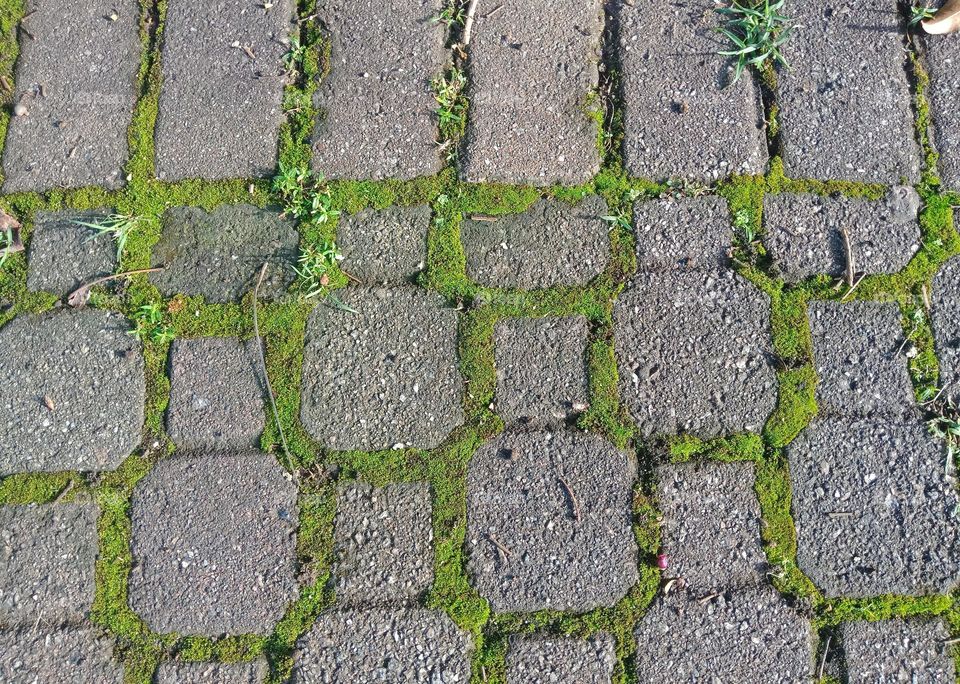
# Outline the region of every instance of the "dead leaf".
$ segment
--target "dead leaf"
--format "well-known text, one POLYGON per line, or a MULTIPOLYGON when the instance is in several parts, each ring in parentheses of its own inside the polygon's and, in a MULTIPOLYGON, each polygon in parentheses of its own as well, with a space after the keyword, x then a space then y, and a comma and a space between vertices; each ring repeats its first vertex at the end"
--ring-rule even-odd
POLYGON ((932 35, 940 35, 960 32, 960 0, 947 0, 934 17, 923 21, 922 26, 925 32, 932 35))
POLYGON ((45 395, 43 398, 43 402, 47 409, 52 412, 54 411, 56 407, 54 402, 50 397, 45 395))
POLYGON ((183 299, 175 298, 168 303, 167 309, 168 313, 172 314, 176 314, 182 312, 186 307, 186 303, 183 299))
POLYGON ((82 285, 68 295, 67 301, 68 305, 74 308, 83 308, 86 304, 90 297, 92 287, 110 281, 135 275, 163 271, 165 267, 156 267, 147 269, 141 269, 105 276, 82 285))

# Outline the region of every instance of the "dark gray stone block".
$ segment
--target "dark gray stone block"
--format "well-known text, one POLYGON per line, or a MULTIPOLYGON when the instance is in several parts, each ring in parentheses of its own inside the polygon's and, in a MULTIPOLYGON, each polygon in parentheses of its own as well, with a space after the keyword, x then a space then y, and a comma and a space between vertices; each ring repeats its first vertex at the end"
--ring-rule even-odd
POLYGON ((603 21, 603 3, 599 0, 505 0, 501 12, 481 14, 475 23, 469 48, 471 81, 468 90, 470 112, 461 170, 462 179, 472 182, 492 181, 541 186, 584 183, 599 171, 601 161, 597 141, 597 124, 587 111, 599 79, 598 65, 603 21))
POLYGON ((0 575, 0 623, 34 626, 37 620, 56 621, 79 621, 88 614, 94 597, 94 568, 98 545, 96 525, 98 510, 93 504, 59 504, 43 506, 0 506, 0 565, 4 570, 0 575))
POLYGON ((906 358, 901 348, 903 336, 898 305, 892 303, 864 302, 811 302, 808 307, 813 345, 813 359, 818 378, 816 397, 821 412, 846 415, 909 415, 916 411, 906 358))
POLYGON ((295 531, 297 523, 297 489, 271 455, 248 452, 185 454, 162 460, 135 488, 131 502, 133 567, 129 584, 129 604, 155 632, 211 635, 269 634, 297 593, 295 574, 295 531))
POLYGON ((557 200, 540 199, 522 214, 502 216, 493 221, 465 219, 461 226, 461 239, 465 250, 467 275, 480 285, 531 290, 562 285, 584 285, 604 270, 609 259, 610 245, 609 226, 600 218, 610 213, 603 198, 591 194, 574 207, 557 200))
POLYGON ((169 182, 189 178, 216 179, 272 175, 277 160, 277 136, 283 117, 281 104, 285 82, 282 58, 288 48, 285 44, 295 27, 291 23, 293 3, 289 0, 274 0, 269 3, 251 3, 246 0, 224 0, 213 3, 170 0, 166 14, 161 55, 162 81, 156 127, 156 155, 157 177, 169 182))
POLYGON ((940 155, 939 162, 939 172, 946 187, 953 190, 960 190, 960 117, 957 110, 957 94, 960 90, 960 72, 957 67, 960 63, 960 35, 955 34, 944 36, 926 36, 924 40, 927 57, 926 64, 930 78, 930 83, 927 93, 931 106, 932 120, 932 127, 931 131, 934 144, 940 155))
POLYGON ((124 681, 123 668, 119 661, 113 658, 113 640, 102 636, 92 627, 64 628, 49 632, 38 631, 31 626, 17 631, 0 631, 0 681, 16 684, 84 684, 92 682, 99 684, 120 684, 124 681))
POLYGON ((638 267, 640 271, 660 271, 721 270, 729 267, 733 236, 729 208, 726 201, 719 197, 699 197, 638 202, 634 205, 633 222, 635 232, 638 267))
POLYGON ((354 215, 341 216, 337 228, 337 246, 343 257, 342 268, 365 284, 401 284, 410 279, 425 267, 427 247, 427 234, 430 227, 432 213, 429 206, 393 207, 384 210, 366 209, 354 215))
POLYGON ((721 22, 713 0, 689 0, 685 2, 664 4, 661 0, 638 0, 630 3, 622 0, 615 4, 619 35, 619 53, 624 101, 624 152, 626 169, 631 176, 661 180, 671 177, 682 177, 711 182, 732 174, 761 174, 766 166, 767 152, 760 92, 748 72, 734 85, 732 62, 717 52, 726 47, 716 31, 721 22))
POLYGON ((151 280, 166 297, 178 294, 203 296, 208 303, 225 303, 238 300, 248 291, 252 291, 263 262, 271 263, 259 292, 263 299, 278 298, 296 277, 293 268, 296 264, 299 236, 292 221, 280 217, 279 210, 261 209, 248 205, 222 205, 210 213, 196 207, 174 207, 164 213, 162 237, 152 250, 152 265, 165 267, 164 271, 150 275, 151 280))
POLYGON ((418 682, 427 681, 448 684, 465 684, 470 680, 472 643, 468 634, 460 630, 448 616, 441 612, 416 609, 369 611, 332 611, 320 615, 310 632, 300 639, 295 650, 293 684, 310 684, 317 682, 344 684, 361 681, 418 682))
POLYGON ((256 340, 243 344, 231 338, 201 338, 189 340, 175 340, 171 348, 170 367, 171 388, 166 420, 168 433, 177 446, 185 449, 255 447, 265 426, 264 397, 256 340))
POLYGON ((25 114, 11 118, 3 153, 4 192, 32 191, 97 185, 116 189, 124 183, 123 168, 128 159, 127 133, 137 95, 136 84, 142 46, 138 36, 140 12, 138 0, 60 0, 56 2, 30 0, 23 25, 13 101, 25 109, 25 114))
POLYGON ((636 466, 634 460, 598 436, 566 431, 511 431, 482 446, 471 459, 467 479, 467 529, 468 569, 474 586, 496 612, 528 612, 545 609, 584 612, 600 606, 611 606, 624 596, 637 579, 637 549, 631 526, 631 505, 636 466))
POLYGON ((507 653, 506 676, 507 684, 610 684, 616 658, 613 639, 606 635, 600 635, 587 640, 556 637, 513 637, 507 653))
POLYGON ((947 262, 933 279, 931 319, 935 340, 936 351, 939 362, 940 384, 950 394, 957 397, 960 392, 960 258, 954 258, 947 262))
POLYGON ((431 18, 438 16, 444 6, 440 0, 418 0, 387 4, 374 0, 333 0, 318 6, 319 18, 328 31, 331 48, 329 73, 324 77, 315 97, 315 106, 322 111, 312 139, 314 169, 331 178, 372 179, 392 178, 404 180, 437 174, 442 168, 437 140, 438 133, 431 80, 443 74, 450 53, 445 49, 446 31, 442 22, 432 22, 431 18))
POLYGON ((769 253, 783 278, 792 283, 817 274, 843 277, 848 266, 842 230, 847 229, 855 270, 866 274, 895 273, 904 268, 920 247, 921 236, 917 213, 921 203, 918 193, 908 186, 899 186, 890 191, 884 201, 874 202, 868 200, 795 194, 765 195, 764 206, 766 233, 765 242, 769 253))
POLYGON ((827 596, 867 597, 883 594, 917 595, 948 592, 960 578, 960 542, 957 519, 958 496, 954 485, 945 474, 946 453, 941 444, 931 437, 920 422, 901 422, 884 418, 860 419, 825 417, 816 419, 788 448, 793 498, 792 508, 798 536, 797 564, 827 596))
POLYGON ((334 529, 335 560, 333 571, 338 602, 353 605, 395 603, 414 603, 431 586, 433 579, 433 563, 431 501, 429 485, 423 484, 397 484, 375 489, 368 485, 357 483, 340 488, 337 501, 337 512, 334 529))
POLYGON ((301 420, 308 433, 331 449, 378 450, 400 445, 430 448, 438 446, 463 419, 461 401, 464 385, 457 366, 457 314, 446 306, 438 295, 414 288, 383 289, 349 288, 338 293, 342 302, 359 313, 326 306, 316 307, 308 322, 304 354, 301 420))
POLYGON ((937 620, 907 619, 896 619, 877 622, 858 621, 843 624, 842 638, 849 684, 871 684, 877 682, 921 682, 925 684, 952 684, 956 682, 955 663, 943 641, 950 639, 950 634, 943 623, 937 620))
POLYGON ((919 181, 920 153, 915 134, 911 92, 906 69, 907 57, 904 47, 905 24, 896 0, 807 0, 790 4, 784 8, 797 28, 782 50, 792 69, 781 69, 778 75, 780 118, 785 171, 790 177, 892 184, 919 181))
POLYGON ((54 213, 42 212, 36 213, 34 228, 29 245, 27 283, 28 289, 34 291, 47 290, 59 296, 65 296, 85 283, 114 272, 116 265, 116 245, 109 235, 98 235, 89 228, 77 225, 73 221, 95 222, 104 216, 104 212, 88 212, 63 211, 54 213))
POLYGON ((144 364, 139 341, 129 334, 129 325, 121 316, 104 311, 87 310, 20 316, 0 329, 0 457, 0 473, 76 470, 98 471, 115 469, 140 443, 144 418, 145 386, 144 364))
POLYGON ((264 682, 269 671, 266 661, 259 660, 251 663, 235 663, 231 664, 209 663, 187 663, 167 662, 160 665, 155 678, 155 684, 258 684, 264 682))

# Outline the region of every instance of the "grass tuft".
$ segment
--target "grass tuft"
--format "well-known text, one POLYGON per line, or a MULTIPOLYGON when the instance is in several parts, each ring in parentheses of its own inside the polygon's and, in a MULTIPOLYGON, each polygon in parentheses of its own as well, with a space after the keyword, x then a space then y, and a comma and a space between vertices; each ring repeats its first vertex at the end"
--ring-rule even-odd
POLYGON ((721 7, 716 10, 726 18, 726 24, 717 30, 732 43, 733 49, 720 51, 719 54, 736 58, 735 74, 732 83, 739 81, 747 67, 751 66, 759 70, 769 63, 790 68, 780 49, 788 40, 792 32, 789 18, 780 13, 785 0, 766 0, 755 6, 747 5, 735 0, 731 7, 721 7))

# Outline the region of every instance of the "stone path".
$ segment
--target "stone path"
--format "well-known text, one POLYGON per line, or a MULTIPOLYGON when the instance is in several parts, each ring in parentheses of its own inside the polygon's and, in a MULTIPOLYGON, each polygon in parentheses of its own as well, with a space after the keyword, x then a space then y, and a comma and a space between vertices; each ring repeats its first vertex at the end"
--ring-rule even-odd
POLYGON ((792 66, 735 72, 714 0, 308 1, 0 0, 0 682, 169 684, 357 682, 623 684, 646 682, 953 682, 960 665, 960 507, 955 458, 960 441, 960 240, 954 218, 960 203, 960 36, 922 37, 909 27, 908 3, 891 0, 787 0, 782 10, 795 26, 782 51, 792 66))

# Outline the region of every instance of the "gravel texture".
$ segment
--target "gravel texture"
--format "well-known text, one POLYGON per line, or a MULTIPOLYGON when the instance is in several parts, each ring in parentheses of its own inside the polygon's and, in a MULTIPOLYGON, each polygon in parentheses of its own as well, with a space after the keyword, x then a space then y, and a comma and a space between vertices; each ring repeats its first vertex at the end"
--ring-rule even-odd
POLYGON ((607 635, 601 635, 587 640, 553 637, 515 637, 510 640, 506 658, 506 684, 609 684, 616 660, 613 639, 607 635))
POLYGON ((152 266, 166 267, 164 271, 150 275, 151 280, 166 297, 178 294, 203 296, 208 303, 226 303, 239 300, 245 293, 252 290, 264 262, 271 263, 259 292, 262 299, 273 299, 282 294, 295 278, 294 268, 298 255, 299 235, 292 221, 280 217, 278 209, 259 209, 250 205, 223 205, 209 213, 198 207, 174 207, 164 213, 162 239, 152 248, 152 266))
POLYGON ((0 506, 0 590, 0 624, 32 626, 42 617, 46 622, 79 621, 88 614, 94 597, 94 565, 97 555, 97 508, 92 504, 60 504, 40 506, 0 506))
POLYGON ((131 507, 133 567, 129 585, 129 604, 154 631, 215 636, 225 634, 268 634, 283 615, 288 603, 296 598, 295 563, 295 531, 297 523, 297 490, 273 457, 257 453, 228 453, 182 454, 161 461, 134 489, 131 507))
POLYGON ((609 226, 600 218, 610 213, 605 201, 598 196, 590 195, 574 207, 558 200, 540 199, 523 213, 500 217, 495 220, 476 220, 466 217, 460 226, 461 239, 466 255, 466 272, 471 279, 483 286, 531 290, 562 285, 584 285, 603 271, 609 259, 610 247, 609 226))
POLYGON ((849 266, 843 231, 847 230, 855 271, 867 274, 891 274, 903 269, 920 247, 921 237, 918 216, 921 201, 917 192, 908 186, 897 186, 880 202, 851 198, 796 194, 766 195, 764 202, 764 214, 767 233, 765 240, 768 252, 785 280, 795 282, 817 274, 844 277, 849 266))
POLYGON ((760 174, 766 169, 767 153, 760 93, 751 75, 747 74, 734 84, 733 62, 717 52, 725 47, 717 31, 721 19, 712 0, 692 0, 666 4, 659 0, 618 1, 614 4, 619 36, 619 55, 624 102, 624 152, 626 170, 632 176, 662 180, 673 177, 682 177, 711 182, 732 174, 760 174))
POLYGON ((638 267, 641 272, 685 271, 697 270, 716 271, 729 269, 733 235, 728 204, 722 197, 699 197, 695 198, 669 199, 639 202, 634 205, 633 216, 638 267))
POLYGON ((365 605, 415 603, 432 584, 434 563, 430 489, 427 484, 396 484, 377 489, 363 483, 340 487, 337 499, 337 512, 334 527, 334 557, 333 573, 337 599, 340 604, 365 605))
POLYGON ((283 117, 281 102, 285 83, 283 57, 290 48, 285 45, 292 30, 292 0, 271 0, 269 6, 244 0, 219 0, 215 2, 190 2, 186 0, 172 0, 168 5, 164 24, 161 57, 162 81, 156 127, 156 174, 161 180, 173 181, 189 178, 222 179, 272 175, 276 166, 278 133, 283 117))
POLYGON ((847 669, 847 681, 851 684, 871 684, 877 682, 915 682, 925 684, 952 684, 956 683, 955 662, 942 643, 950 638, 950 634, 943 623, 937 620, 895 619, 875 622, 858 621, 843 624, 842 639, 847 669))
POLYGON ((950 394, 956 396, 960 390, 960 258, 954 258, 947 262, 933 279, 932 286, 932 302, 931 319, 935 340, 936 351, 939 362, 939 381, 941 387, 945 387, 950 394))
POLYGON ((633 459, 598 436, 565 431, 509 431, 482 446, 472 457, 467 477, 467 528, 468 570, 474 586, 496 612, 529 612, 544 609, 584 612, 597 607, 615 605, 637 580, 637 547, 631 527, 631 504, 636 465, 633 459))
POLYGON ((47 212, 37 212, 34 221, 34 229, 30 240, 28 258, 27 287, 32 291, 47 290, 59 296, 66 296, 82 285, 96 279, 113 273, 116 266, 116 244, 109 235, 97 235, 95 231, 87 227, 76 225, 75 221, 95 223, 107 213, 101 210, 81 212, 73 211, 47 212))
POLYGON ((600 107, 590 97, 599 80, 598 64, 604 17, 602 0, 504 0, 501 12, 483 14, 474 24, 470 46, 469 120, 462 157, 461 176, 469 182, 491 181, 544 187, 557 183, 571 185, 586 182, 600 170, 600 157, 597 140, 597 123, 588 110, 600 107))
POLYGON ((378 450, 400 445, 436 448, 463 419, 461 404, 463 381, 457 366, 457 316, 438 295, 413 288, 386 289, 350 288, 338 293, 343 303, 360 313, 320 305, 312 313, 307 325, 304 361, 301 420, 308 433, 331 449, 378 450))
POLYGON ((177 663, 169 662, 161 664, 153 684, 259 684, 264 681, 269 671, 266 661, 259 660, 251 663, 220 664, 216 663, 177 663))
POLYGON ((34 39, 21 30, 13 101, 25 109, 26 114, 12 117, 3 151, 4 192, 36 191, 97 185, 115 189, 123 185, 123 168, 128 158, 128 130, 136 97, 136 80, 140 63, 141 43, 138 36, 140 14, 138 0, 29 0, 25 9, 29 16, 22 25, 34 39))
POLYGON ((925 63, 930 79, 929 87, 926 92, 931 107, 932 123, 931 133, 934 144, 939 154, 938 170, 946 187, 953 190, 960 190, 960 117, 957 113, 957 94, 960 90, 960 35, 954 34, 945 36, 925 36, 926 58, 925 63))
POLYGON ((442 75, 451 56, 445 48, 446 28, 442 22, 431 22, 442 10, 442 0, 331 0, 318 6, 319 19, 327 29, 330 42, 329 73, 324 75, 313 102, 320 111, 312 142, 314 168, 330 178, 368 179, 409 179, 437 174, 442 168, 437 142, 438 134, 431 80, 442 75))
POLYGON ((915 595, 948 592, 960 579, 960 541, 955 513, 959 501, 954 484, 944 474, 945 452, 942 444, 930 436, 921 422, 897 422, 885 418, 859 419, 820 417, 787 447, 793 495, 792 508, 798 539, 797 564, 827 596, 866 597, 884 594, 915 595))
POLYGON ((541 419, 545 421, 562 421, 588 408, 589 392, 587 369, 588 321, 583 316, 566 318, 504 319, 496 324, 494 334, 496 377, 495 404, 498 413, 508 424, 523 419, 541 419))
POLYGON ((128 334, 129 326, 121 316, 104 311, 87 310, 20 316, 0 329, 0 475, 23 472, 75 470, 96 471, 115 469, 139 445, 144 417, 145 385, 144 364, 139 341, 128 334))
POLYGON ((784 170, 790 177, 892 184, 919 181, 920 151, 916 141, 911 89, 907 73, 907 56, 904 46, 906 27, 896 0, 811 0, 793 3, 788 12, 794 26, 803 27, 793 32, 782 51, 791 68, 778 71, 778 83, 784 170))
POLYGON ((403 284, 425 268, 427 245, 427 235, 431 222, 431 208, 426 205, 409 207, 393 207, 383 210, 367 209, 353 215, 345 215, 341 217, 337 226, 337 246, 343 257, 342 268, 365 284, 403 284))
POLYGON ((168 434, 178 447, 187 449, 255 447, 265 426, 264 391, 255 339, 243 344, 234 338, 199 338, 173 341, 170 356, 170 397, 166 418, 168 434))
POLYGON ((316 682, 329 682, 333 684, 349 684, 353 682, 426 682, 441 684, 466 684, 470 679, 472 642, 468 634, 460 630, 443 612, 418 609, 398 609, 375 611, 332 611, 321 614, 311 630, 298 642, 294 655, 293 684, 312 684, 316 682))
POLYGON ((113 640, 100 636, 96 630, 90 627, 63 628, 53 631, 39 631, 31 626, 15 631, 0 631, 0 681, 13 684, 122 684, 124 677, 121 663, 113 658, 113 640))

